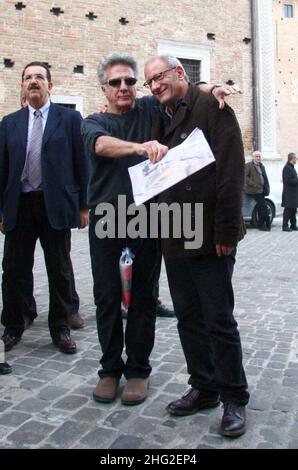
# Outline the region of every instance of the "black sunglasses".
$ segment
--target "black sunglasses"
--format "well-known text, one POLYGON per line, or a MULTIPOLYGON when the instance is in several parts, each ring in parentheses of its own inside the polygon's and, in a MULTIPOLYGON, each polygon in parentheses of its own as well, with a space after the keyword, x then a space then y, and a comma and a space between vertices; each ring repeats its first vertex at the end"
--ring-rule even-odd
POLYGON ((120 87, 123 79, 124 81, 126 86, 132 86, 136 84, 137 80, 136 78, 132 77, 127 77, 123 78, 117 78, 111 79, 106 82, 109 86, 114 87, 120 87))

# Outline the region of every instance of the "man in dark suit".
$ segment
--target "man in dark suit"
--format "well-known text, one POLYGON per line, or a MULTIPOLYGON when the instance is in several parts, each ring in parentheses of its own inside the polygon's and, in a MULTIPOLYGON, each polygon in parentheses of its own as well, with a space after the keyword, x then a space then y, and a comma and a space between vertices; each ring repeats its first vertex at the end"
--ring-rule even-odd
POLYGON ((283 169, 282 176, 283 185, 282 200, 282 207, 284 207, 283 217, 283 221, 282 230, 287 232, 296 231, 298 230, 296 216, 298 204, 298 178, 297 173, 294 166, 296 164, 297 158, 295 153, 289 153, 287 162, 283 169), (290 220, 290 228, 288 225, 290 220))
MULTIPOLYGON (((33 293, 34 287, 33 272, 31 272, 30 276, 27 281, 27 296, 24 292, 23 300, 25 323, 26 328, 31 326, 37 316, 37 311, 36 302, 33 293)), ((79 329, 84 327, 84 321, 79 312, 80 299, 76 290, 75 283, 74 274, 73 270, 72 263, 70 263, 70 273, 72 285, 72 289, 73 305, 72 311, 68 313, 68 323, 71 329, 79 329)), ((21 107, 26 107, 28 103, 27 104, 26 96, 23 90, 21 92, 20 101, 21 107)))
POLYGON ((68 316, 73 310, 70 250, 70 229, 74 227, 84 228, 88 223, 88 211, 86 201, 86 191, 88 176, 88 163, 85 157, 80 131, 82 117, 78 112, 50 103, 49 96, 53 85, 49 68, 41 62, 32 62, 24 68, 22 75, 22 88, 29 106, 5 117, 1 123, 0 146, 0 215, 2 219, 1 227, 5 234, 2 292, 3 296, 3 308, 1 320, 5 328, 2 338, 7 352, 20 341, 26 325, 26 315, 24 303, 27 293, 27 281, 33 268, 35 245, 38 237, 43 248, 49 283, 49 329, 53 342, 64 353, 76 353, 76 345, 69 335, 68 316))
MULTIPOLYGON (((145 67, 146 84, 160 103, 153 130, 152 137, 171 148, 181 143, 197 127, 201 129, 213 152, 215 158, 214 162, 161 193, 158 200, 170 206, 179 203, 182 210, 184 202, 192 205, 192 218, 195 218, 197 204, 203 204, 202 231, 202 243, 200 247, 187 246, 184 238, 167 237, 161 240, 170 290, 177 319, 179 335, 190 375, 189 383, 192 387, 180 398, 166 406, 169 413, 176 416, 188 415, 205 408, 217 407, 220 399, 225 406, 220 428, 221 435, 235 437, 245 433, 245 407, 249 398, 246 379, 242 364, 242 350, 237 324, 233 316, 234 300, 232 284, 232 277, 237 242, 243 235, 243 224, 241 212, 244 177, 244 153, 240 130, 234 113, 228 105, 221 111, 212 96, 203 93, 195 86, 188 83, 184 69, 179 60, 174 57, 160 56, 149 60, 145 67)), ((171 226, 168 233, 174 233, 171 226)))

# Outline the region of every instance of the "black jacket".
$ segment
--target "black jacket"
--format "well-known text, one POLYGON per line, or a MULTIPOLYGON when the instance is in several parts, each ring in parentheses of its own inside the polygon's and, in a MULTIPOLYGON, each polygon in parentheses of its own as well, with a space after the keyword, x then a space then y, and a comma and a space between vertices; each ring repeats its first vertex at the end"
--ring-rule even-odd
POLYGON ((282 203, 282 207, 293 208, 298 208, 298 180, 297 173, 294 167, 291 163, 287 163, 283 169, 282 176, 283 182, 282 203))

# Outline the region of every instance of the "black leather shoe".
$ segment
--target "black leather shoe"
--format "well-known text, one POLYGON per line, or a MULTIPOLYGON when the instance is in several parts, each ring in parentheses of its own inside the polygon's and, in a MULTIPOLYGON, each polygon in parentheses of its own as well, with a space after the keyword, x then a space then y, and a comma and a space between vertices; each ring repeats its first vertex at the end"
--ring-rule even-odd
POLYGON ((74 313, 76 314, 72 314, 68 315, 68 324, 71 329, 80 329, 84 327, 84 321, 82 317, 81 317, 79 313, 74 313))
POLYGON ((245 433, 246 429, 246 418, 245 407, 232 402, 228 402, 224 404, 224 412, 222 420, 220 429, 220 433, 224 436, 231 437, 238 437, 245 433))
POLYGON ((53 337, 53 343, 58 347, 61 352, 68 354, 72 354, 77 352, 76 344, 71 338, 69 333, 67 332, 62 332, 60 333, 59 333, 53 337))
POLYGON ((12 368, 9 364, 5 362, 6 363, 0 363, 0 375, 6 375, 11 373, 12 372, 12 368))
POLYGON ((2 337, 2 342, 3 340, 5 352, 7 352, 11 350, 21 339, 21 336, 17 336, 7 332, 8 333, 4 333, 2 337))
POLYGON ((218 397, 212 397, 200 392, 198 389, 190 388, 181 398, 177 400, 170 403, 166 408, 169 413, 176 416, 183 416, 192 414, 197 412, 197 411, 209 408, 217 407, 220 403, 218 397))
POLYGON ((292 229, 288 227, 284 227, 283 226, 282 231, 288 232, 292 232, 292 229))
POLYGON ((294 226, 291 226, 291 230, 294 231, 298 231, 298 227, 294 226))
POLYGON ((163 304, 162 304, 160 300, 158 300, 157 303, 156 312, 156 316, 159 317, 164 317, 173 318, 175 315, 174 311, 169 309, 168 307, 163 304))

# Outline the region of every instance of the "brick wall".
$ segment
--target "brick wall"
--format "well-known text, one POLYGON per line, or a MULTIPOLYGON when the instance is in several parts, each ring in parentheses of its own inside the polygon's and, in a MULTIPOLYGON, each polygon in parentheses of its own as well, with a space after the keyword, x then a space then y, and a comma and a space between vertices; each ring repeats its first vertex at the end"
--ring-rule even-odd
POLYGON ((276 66, 276 94, 277 128, 277 139, 278 151, 285 160, 289 152, 296 152, 298 155, 298 134, 297 130, 298 112, 298 46, 297 42, 298 20, 298 0, 278 1, 274 0, 274 31, 276 39, 276 52, 275 56, 276 66), (284 3, 293 5, 294 14, 294 18, 284 18, 283 5, 284 3))
MULTIPOLYGON (((153 0, 149 1, 121 0, 98 1, 60 0, 53 2, 42 0, 22 0, 27 7, 19 11, 15 9, 16 0, 0 0, 0 117, 18 108, 21 72, 24 65, 32 60, 41 60, 50 63, 53 76, 54 88, 53 93, 59 95, 81 96, 84 100, 83 114, 86 115, 94 111, 99 103, 104 101, 97 80, 96 69, 100 58, 108 53, 118 51, 131 53, 138 59, 141 72, 146 58, 156 53, 158 39, 211 46, 211 65, 210 76, 212 81, 221 82, 232 79, 240 85, 244 93, 230 100, 239 120, 247 152, 251 152, 252 132, 251 46, 242 42, 245 37, 251 37, 249 0, 228 0, 224 2, 220 0, 153 0), (53 7, 60 7, 65 13, 55 17, 49 10, 53 7), (73 68, 78 65, 84 65, 84 74, 73 74, 73 68), (15 63, 12 68, 4 67, 3 58, 10 58, 15 63), (91 21, 84 16, 91 11, 98 17, 91 21), (215 40, 209 40, 206 36, 207 32, 215 33, 215 40), (124 16, 129 23, 121 25, 118 20, 124 16)), ((144 81, 141 75, 140 84, 144 81)))

